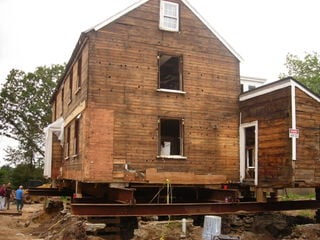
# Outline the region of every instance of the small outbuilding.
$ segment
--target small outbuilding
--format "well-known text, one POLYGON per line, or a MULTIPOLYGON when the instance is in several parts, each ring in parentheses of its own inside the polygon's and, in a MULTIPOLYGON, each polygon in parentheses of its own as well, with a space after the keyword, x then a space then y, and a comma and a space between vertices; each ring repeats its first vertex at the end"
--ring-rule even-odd
POLYGON ((320 181, 320 97, 314 93, 291 77, 290 77, 268 84, 244 93, 240 95, 240 179, 242 182, 257 186, 262 189, 262 192, 268 192, 278 188, 293 187, 316 187, 320 181))

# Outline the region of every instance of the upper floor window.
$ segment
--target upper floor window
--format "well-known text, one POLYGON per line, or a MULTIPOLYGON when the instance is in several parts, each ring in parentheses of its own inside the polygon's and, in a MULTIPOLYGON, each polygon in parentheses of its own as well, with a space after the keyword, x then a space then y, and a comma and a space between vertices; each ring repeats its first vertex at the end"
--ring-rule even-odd
POLYGON ((77 70, 77 87, 78 89, 81 88, 82 80, 81 76, 82 72, 82 58, 81 55, 78 61, 77 70))
POLYGON ((64 110, 64 88, 62 88, 61 91, 61 116, 63 114, 64 110))
POLYGON ((161 1, 160 6, 160 15, 159 28, 163 30, 170 31, 178 32, 179 30, 179 5, 180 4, 167 1, 161 1))
POLYGON ((182 57, 180 56, 174 56, 166 54, 161 54, 158 56, 159 66, 159 85, 158 83, 160 89, 166 89, 182 91, 182 57))
POLYGON ((73 84, 73 69, 71 69, 69 80, 69 101, 73 100, 72 99, 73 84))

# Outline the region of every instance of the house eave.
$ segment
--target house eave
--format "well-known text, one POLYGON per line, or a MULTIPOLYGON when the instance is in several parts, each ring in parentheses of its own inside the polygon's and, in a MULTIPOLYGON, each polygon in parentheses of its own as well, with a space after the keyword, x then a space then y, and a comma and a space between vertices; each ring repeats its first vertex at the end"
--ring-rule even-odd
POLYGON ((302 84, 293 78, 292 77, 289 77, 270 83, 254 89, 247 92, 243 93, 239 96, 239 101, 245 101, 271 92, 288 87, 297 88, 298 88, 312 98, 318 102, 320 102, 320 97, 302 84))

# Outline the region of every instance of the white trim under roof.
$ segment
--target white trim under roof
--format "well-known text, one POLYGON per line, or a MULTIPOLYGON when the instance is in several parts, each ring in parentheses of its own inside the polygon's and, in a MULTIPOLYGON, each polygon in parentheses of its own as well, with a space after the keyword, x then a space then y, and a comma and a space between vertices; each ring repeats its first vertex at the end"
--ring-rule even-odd
MULTIPOLYGON (((244 60, 243 59, 231 46, 211 25, 196 11, 194 7, 192 7, 190 3, 186 0, 181 0, 209 29, 226 47, 240 62, 244 60)), ((85 32, 89 32, 91 30, 97 31, 129 12, 149 1, 150 0, 139 0, 127 8, 120 12, 107 19, 99 24, 88 30, 85 32)))
POLYGON ((270 83, 244 93, 239 96, 239 101, 243 101, 259 96, 275 91, 281 89, 291 86, 293 88, 298 88, 312 98, 317 101, 320 102, 320 98, 305 87, 297 82, 291 78, 287 78, 274 82, 270 83))
POLYGON ((243 82, 241 81, 248 83, 246 82, 250 83, 248 82, 252 83, 263 84, 268 80, 264 78, 251 77, 245 76, 240 76, 240 81, 243 82))

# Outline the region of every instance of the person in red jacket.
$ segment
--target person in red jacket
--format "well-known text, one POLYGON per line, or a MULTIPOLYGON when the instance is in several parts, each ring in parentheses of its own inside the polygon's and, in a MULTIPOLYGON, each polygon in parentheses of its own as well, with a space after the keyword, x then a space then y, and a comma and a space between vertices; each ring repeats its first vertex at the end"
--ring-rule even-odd
POLYGON ((4 210, 5 208, 4 209, 4 204, 6 192, 6 186, 4 183, 0 188, 0 210, 4 210))

